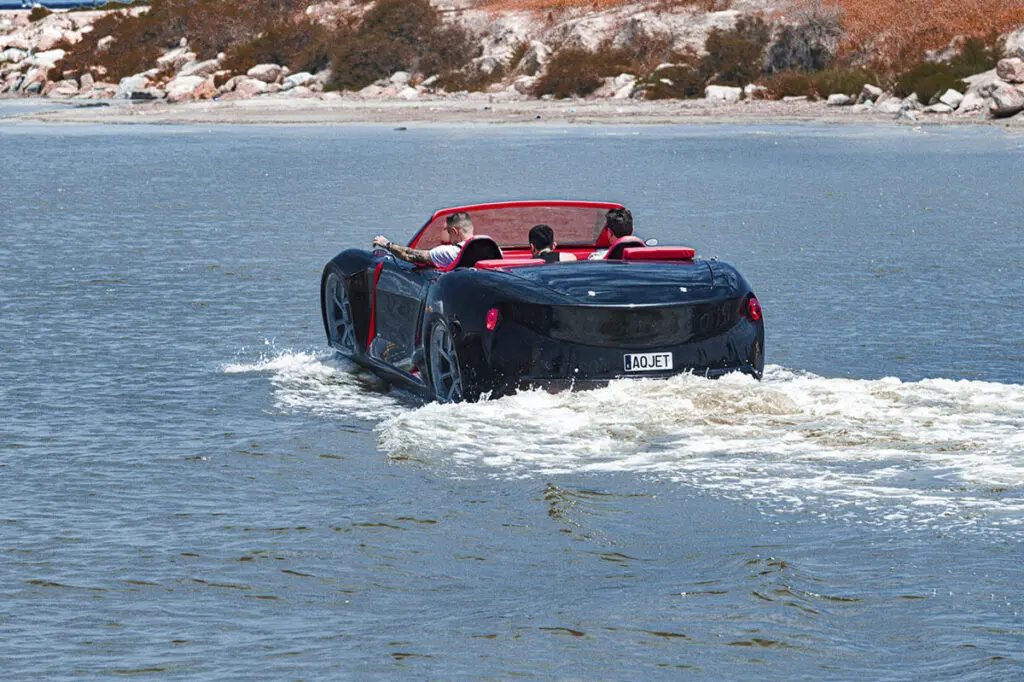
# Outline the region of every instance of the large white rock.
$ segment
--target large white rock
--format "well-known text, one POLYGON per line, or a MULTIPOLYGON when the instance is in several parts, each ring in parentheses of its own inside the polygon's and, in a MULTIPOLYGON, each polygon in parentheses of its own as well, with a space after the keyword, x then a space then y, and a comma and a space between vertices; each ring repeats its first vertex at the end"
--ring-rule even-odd
POLYGON ((1016 31, 1008 35, 1005 44, 1005 52, 1009 57, 1016 56, 1024 59, 1024 26, 1016 31))
POLYGON ((119 82, 115 96, 116 99, 131 99, 133 92, 146 88, 149 84, 149 79, 145 76, 137 73, 136 75, 123 78, 119 82))
POLYGON ((399 86, 404 86, 408 84, 411 77, 411 73, 404 71, 397 71, 391 75, 389 81, 392 85, 399 86))
POLYGON ((743 88, 730 86, 709 85, 705 89, 705 100, 736 102, 741 98, 743 88))
POLYGON ((1004 82, 999 78, 995 69, 994 69, 970 76, 963 79, 968 85, 968 92, 974 91, 983 97, 988 97, 994 90, 997 87, 1004 82))
POLYGON ((51 68, 59 61, 63 59, 66 53, 63 49, 54 49, 41 52, 36 52, 33 57, 34 64, 38 67, 51 68))
POLYGON ((407 86, 397 93, 396 98, 403 100, 410 101, 418 99, 420 95, 419 91, 413 87, 407 86))
POLYGON ((854 99, 847 95, 840 93, 828 95, 826 103, 829 106, 846 106, 854 103, 854 99))
MULTIPOLYGON (((300 72, 286 76, 282 85, 288 86, 289 90, 292 87, 307 87, 315 81, 315 76, 308 72, 300 72)), ((426 85, 426 80, 423 84, 426 85)))
POLYGON ((877 101, 883 94, 883 90, 879 87, 869 84, 864 84, 858 98, 858 103, 871 102, 877 101))
POLYGON ((949 89, 939 98, 939 102, 948 106, 954 110, 958 109, 964 98, 963 94, 953 89, 949 89))
POLYGON ((552 49, 545 44, 537 40, 533 40, 520 61, 518 67, 524 74, 532 76, 537 74, 545 68, 550 60, 552 55, 552 49))
POLYGON ((875 110, 883 114, 899 114, 903 107, 901 99, 894 97, 890 97, 877 102, 875 105, 875 110))
POLYGON ((195 77, 204 78, 212 75, 220 69, 219 62, 215 59, 198 61, 190 62, 181 67, 177 77, 195 77))
POLYGON ((957 113, 962 114, 968 114, 978 112, 987 109, 988 100, 977 92, 973 90, 969 90, 962 99, 957 109, 957 113))
POLYGON ((197 61, 197 55, 186 47, 179 47, 173 49, 158 57, 156 61, 159 67, 164 68, 169 68, 178 71, 187 64, 197 61))
POLYGON ((244 97, 250 97, 265 93, 268 89, 268 84, 260 80, 246 76, 240 78, 235 82, 234 91, 244 97))
POLYGON ((69 98, 78 94, 79 90, 77 82, 73 80, 63 80, 54 84, 54 87, 46 94, 50 97, 59 98, 69 98))
POLYGON ((0 52, 0 63, 19 63, 30 55, 27 51, 14 48, 8 48, 0 52))
POLYGON ((998 77, 1007 83, 1016 84, 1024 83, 1024 59, 1015 57, 1000 60, 997 65, 996 72, 998 77))
POLYGON ((179 75, 166 84, 166 97, 169 102, 181 102, 213 98, 216 94, 216 89, 212 76, 207 77, 194 75, 188 76, 179 75))
POLYGON ((991 97, 990 110, 993 117, 1002 118, 1013 116, 1024 110, 1024 88, 1008 84, 1004 84, 994 90, 991 97))
POLYGON ((924 108, 923 112, 930 114, 950 114, 955 110, 950 106, 941 102, 924 108))
POLYGON ((766 86, 751 83, 744 87, 744 94, 747 99, 755 99, 762 98, 768 90, 766 86))
POLYGON ((285 68, 279 65, 278 64, 259 64, 249 69, 246 75, 250 78, 258 80, 268 84, 278 82, 285 74, 285 68))

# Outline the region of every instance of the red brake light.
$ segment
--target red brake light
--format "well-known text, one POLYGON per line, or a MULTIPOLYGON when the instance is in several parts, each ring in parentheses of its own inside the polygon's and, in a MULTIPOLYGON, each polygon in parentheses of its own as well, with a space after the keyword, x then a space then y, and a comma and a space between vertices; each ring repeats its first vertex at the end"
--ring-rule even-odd
POLYGON ((487 313, 485 322, 487 330, 492 331, 495 329, 499 321, 499 312, 497 308, 490 308, 487 313))
POLYGON ((754 322, 759 321, 762 317, 762 309, 760 304, 756 297, 751 296, 748 300, 746 314, 749 319, 754 322))

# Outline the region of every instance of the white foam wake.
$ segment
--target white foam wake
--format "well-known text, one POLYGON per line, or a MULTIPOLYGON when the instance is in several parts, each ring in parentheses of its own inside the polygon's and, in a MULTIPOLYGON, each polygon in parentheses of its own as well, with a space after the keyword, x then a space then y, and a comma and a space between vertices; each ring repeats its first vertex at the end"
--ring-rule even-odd
POLYGON ((277 408, 291 411, 306 412, 321 416, 377 421, 395 413, 423 403, 401 391, 392 391, 386 383, 370 372, 329 352, 304 352, 282 351, 263 355, 251 362, 239 362, 223 366, 222 371, 229 374, 246 373, 261 373, 269 375, 277 408))
POLYGON ((390 417, 378 426, 382 447, 393 454, 423 454, 426 446, 437 456, 469 467, 484 467, 510 475, 614 471, 636 472, 765 503, 769 507, 834 517, 848 516, 858 522, 971 524, 1024 525, 1024 386, 938 379, 907 383, 892 378, 874 381, 830 379, 770 366, 762 383, 737 374, 714 382, 686 375, 663 381, 619 381, 599 391, 555 394, 534 391, 498 401, 456 405, 431 404, 390 417))
POLYGON ((496 401, 451 405, 428 403, 401 391, 392 391, 371 373, 330 353, 275 352, 255 360, 224 366, 223 372, 268 374, 278 408, 333 418, 366 420, 376 424, 381 449, 393 456, 411 456, 451 467, 453 475, 545 476, 577 473, 630 472, 758 502, 763 508, 911 528, 922 524, 987 528, 1024 527, 1024 385, 937 379, 920 381, 831 379, 775 366, 768 367, 762 383, 738 374, 712 381, 690 376, 654 381, 618 381, 601 390, 552 394, 536 390, 496 401))

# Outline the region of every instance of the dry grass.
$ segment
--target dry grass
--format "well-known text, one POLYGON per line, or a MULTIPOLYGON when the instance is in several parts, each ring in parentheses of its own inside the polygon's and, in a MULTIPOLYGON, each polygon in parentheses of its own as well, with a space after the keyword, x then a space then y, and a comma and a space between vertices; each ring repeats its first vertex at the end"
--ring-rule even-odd
POLYGON ((839 0, 835 3, 843 10, 842 24, 847 34, 841 49, 841 56, 868 63, 876 67, 901 69, 920 61, 925 51, 943 48, 956 36, 988 38, 1024 26, 1024 2, 1020 0, 839 0))
POLYGON ((703 11, 723 11, 731 8, 732 4, 731 0, 653 0, 583 0, 479 0, 476 6, 493 12, 516 11, 555 12, 565 10, 591 10, 595 11, 614 8, 630 4, 644 4, 655 10, 662 11, 670 11, 674 9, 693 9, 703 11))

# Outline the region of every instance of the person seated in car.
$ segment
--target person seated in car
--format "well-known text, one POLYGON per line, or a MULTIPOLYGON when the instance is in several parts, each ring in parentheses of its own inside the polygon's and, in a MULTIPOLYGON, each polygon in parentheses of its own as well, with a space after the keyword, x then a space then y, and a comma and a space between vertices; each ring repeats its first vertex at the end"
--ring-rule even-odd
MULTIPOLYGON (((615 208, 609 210, 606 214, 603 230, 608 232, 608 238, 609 244, 619 238, 633 234, 633 218, 630 211, 624 208, 615 208)), ((609 249, 599 249, 589 255, 588 259, 602 259, 609 249)))
POLYGON ((383 248, 398 258, 418 265, 430 267, 443 268, 450 266, 458 257, 464 243, 474 235, 474 227, 468 212, 457 212, 446 217, 442 238, 443 243, 431 249, 416 249, 394 243, 383 236, 378 236, 374 238, 372 245, 383 248))
POLYGON ((577 260, 575 255, 567 253, 558 253, 553 250, 558 247, 554 240, 554 233, 552 228, 545 224, 538 224, 530 229, 528 238, 530 243, 532 257, 541 259, 550 264, 561 261, 573 261, 577 260))

